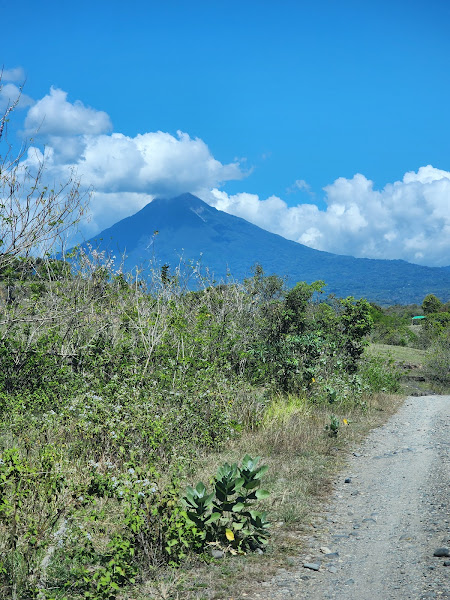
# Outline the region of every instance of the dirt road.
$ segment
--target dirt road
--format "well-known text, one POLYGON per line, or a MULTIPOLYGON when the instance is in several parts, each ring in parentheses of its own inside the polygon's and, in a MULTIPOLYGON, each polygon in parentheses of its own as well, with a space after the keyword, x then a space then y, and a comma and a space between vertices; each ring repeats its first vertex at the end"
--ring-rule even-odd
POLYGON ((311 540, 309 555, 291 558, 292 568, 279 571, 272 580, 262 583, 249 598, 269 600, 289 599, 391 600, 450 599, 450 557, 434 557, 437 548, 450 548, 449 482, 450 478, 449 450, 450 444, 450 396, 409 397, 398 413, 383 427, 373 431, 361 447, 355 448, 346 470, 336 482, 333 497, 311 540))

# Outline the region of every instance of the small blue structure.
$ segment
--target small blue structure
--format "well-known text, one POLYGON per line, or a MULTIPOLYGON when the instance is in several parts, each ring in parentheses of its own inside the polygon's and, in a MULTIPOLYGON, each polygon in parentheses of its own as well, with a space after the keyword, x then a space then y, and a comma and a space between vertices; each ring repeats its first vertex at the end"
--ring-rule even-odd
POLYGON ((416 316, 412 317, 412 325, 417 325, 421 324, 421 321, 427 318, 424 316, 416 316))

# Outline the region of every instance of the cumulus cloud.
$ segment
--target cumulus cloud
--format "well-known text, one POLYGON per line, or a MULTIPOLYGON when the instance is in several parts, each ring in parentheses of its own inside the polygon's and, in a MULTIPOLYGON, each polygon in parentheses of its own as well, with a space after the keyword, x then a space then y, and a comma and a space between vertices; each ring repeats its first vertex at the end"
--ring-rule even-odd
POLYGON ((29 96, 21 92, 21 88, 15 83, 17 82, 22 86, 25 80, 25 73, 21 67, 17 67, 12 69, 0 69, 0 112, 4 111, 18 100, 16 107, 19 108, 26 108, 34 104, 34 100, 29 96))
POLYGON ((0 86, 0 111, 4 112, 3 111, 14 104, 18 99, 17 108, 26 108, 30 106, 34 103, 33 99, 22 92, 20 88, 13 83, 5 83, 0 86))
POLYGON ((91 187, 96 191, 90 206, 94 216, 92 222, 100 228, 108 226, 141 208, 156 196, 171 197, 188 191, 199 195, 230 180, 244 178, 239 162, 224 164, 214 158, 205 142, 198 138, 191 138, 186 132, 178 131, 176 135, 161 131, 150 132, 131 137, 118 133, 109 133, 112 127, 109 117, 106 113, 85 106, 79 101, 72 103, 68 101, 66 92, 51 87, 50 93, 31 107, 25 119, 25 133, 33 135, 34 139, 45 143, 45 151, 37 146, 29 148, 26 164, 31 168, 36 167, 45 159, 47 178, 52 181, 64 181, 74 171, 85 187, 91 187))
POLYGON ((450 172, 440 170, 428 165, 415 172, 407 172, 401 181, 388 184, 381 190, 375 190, 372 182, 359 173, 351 179, 340 178, 324 188, 326 195, 326 210, 320 210, 315 204, 301 204, 289 207, 286 202, 274 195, 262 201, 257 195, 243 193, 230 196, 217 188, 210 192, 207 199, 216 208, 244 218, 263 228, 295 241, 320 250, 366 258, 402 259, 415 263, 433 266, 446 266, 450 264, 450 172))
POLYGON ((109 116, 104 112, 85 106, 81 101, 77 101, 73 104, 67 101, 67 92, 52 87, 49 94, 37 102, 28 112, 25 122, 25 135, 39 135, 43 137, 59 137, 74 136, 83 134, 98 135, 110 131, 112 126, 109 116))

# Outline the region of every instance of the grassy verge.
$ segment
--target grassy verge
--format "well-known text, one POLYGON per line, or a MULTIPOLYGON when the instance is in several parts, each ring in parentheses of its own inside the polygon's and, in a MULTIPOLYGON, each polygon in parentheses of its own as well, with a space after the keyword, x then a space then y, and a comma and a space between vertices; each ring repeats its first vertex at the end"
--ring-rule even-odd
POLYGON ((415 348, 383 344, 371 344, 367 351, 374 356, 379 356, 387 359, 391 358, 399 363, 408 363, 419 367, 422 365, 427 355, 427 351, 415 348))
MULTIPOLYGON (((402 391, 406 394, 411 395, 424 395, 436 393, 448 393, 449 386, 444 379, 440 381, 435 369, 430 369, 431 351, 414 348, 384 344, 371 344, 366 351, 368 355, 391 363, 400 370, 401 374, 402 391)), ((440 354, 441 362, 445 363, 445 358, 440 354)), ((448 370, 448 361, 445 368, 448 370)))
POLYGON ((142 587, 136 599, 195 600, 238 600, 281 567, 289 569, 291 556, 297 554, 307 545, 308 537, 314 529, 312 523, 329 497, 332 478, 343 466, 349 450, 373 428, 381 425, 397 410, 403 399, 399 396, 378 394, 368 399, 364 409, 342 405, 331 410, 323 406, 312 405, 301 399, 293 397, 278 398, 271 408, 262 427, 257 432, 247 433, 231 444, 225 451, 200 457, 198 470, 190 476, 189 484, 208 480, 219 465, 225 462, 237 462, 246 453, 260 456, 269 469, 264 479, 264 486, 271 491, 270 497, 262 503, 273 523, 269 547, 264 555, 226 556, 222 559, 185 566, 182 570, 161 572, 158 580, 142 587), (337 436, 330 436, 325 427, 334 415, 340 422, 337 436))

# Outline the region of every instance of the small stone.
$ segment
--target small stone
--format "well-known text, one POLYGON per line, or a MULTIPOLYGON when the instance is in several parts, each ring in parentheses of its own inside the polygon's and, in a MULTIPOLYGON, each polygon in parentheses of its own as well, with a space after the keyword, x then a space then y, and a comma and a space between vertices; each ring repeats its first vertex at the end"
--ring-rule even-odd
POLYGON ((444 561, 443 566, 450 566, 450 561, 444 561))
POLYGON ((209 552, 210 552, 211 557, 215 559, 221 559, 224 557, 224 553, 223 550, 215 548, 211 548, 209 552))
POLYGON ((353 452, 353 456, 357 457, 361 457, 362 455, 361 453, 357 452, 353 452))
POLYGON ((450 549, 447 547, 442 547, 435 550, 433 556, 436 557, 450 557, 450 549))
POLYGON ((303 567, 314 571, 319 571, 321 565, 319 564, 321 563, 303 563, 303 567))
POLYGON ((351 483, 351 481, 352 481, 350 477, 349 477, 345 479, 344 482, 345 483, 351 483))
POLYGON ((331 554, 331 550, 327 547, 321 547, 320 550, 321 553, 326 554, 331 554))
POLYGON ((329 553, 325 555, 326 557, 331 559, 332 558, 337 558, 339 557, 339 553, 337 552, 331 552, 333 553, 329 553))
POLYGON ((288 595, 292 596, 292 591, 288 588, 284 587, 279 590, 280 593, 283 594, 287 596, 288 595))
POLYGON ((374 523, 378 522, 374 518, 370 517, 371 518, 364 518, 362 522, 365 523, 370 522, 374 523))
POLYGON ((328 566, 328 571, 335 574, 335 572, 336 574, 338 569, 334 566, 330 566, 329 568, 328 566))
POLYGON ((344 584, 346 585, 350 585, 354 584, 354 580, 353 579, 349 579, 345 581, 344 584))

